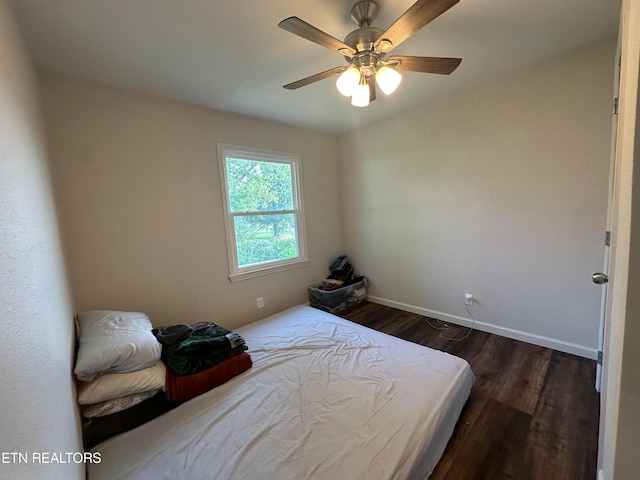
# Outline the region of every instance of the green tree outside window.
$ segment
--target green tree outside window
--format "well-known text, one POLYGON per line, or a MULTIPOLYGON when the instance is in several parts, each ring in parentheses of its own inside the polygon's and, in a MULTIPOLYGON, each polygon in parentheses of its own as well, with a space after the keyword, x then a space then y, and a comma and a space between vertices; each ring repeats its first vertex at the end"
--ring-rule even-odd
POLYGON ((238 267, 294 258, 299 254, 298 247, 293 185, 292 178, 292 164, 242 158, 226 157, 226 167, 229 207, 233 220, 233 226, 236 242, 238 267))

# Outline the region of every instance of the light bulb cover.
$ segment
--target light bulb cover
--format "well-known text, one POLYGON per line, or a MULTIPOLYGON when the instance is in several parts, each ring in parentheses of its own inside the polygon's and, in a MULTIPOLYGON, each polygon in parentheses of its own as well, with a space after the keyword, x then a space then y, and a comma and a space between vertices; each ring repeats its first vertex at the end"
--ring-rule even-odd
POLYGON ((351 103, 353 106, 362 107, 367 107, 370 102, 370 90, 368 84, 364 83, 365 84, 359 84, 356 88, 352 96, 351 103))
POLYGON ((347 96, 352 96, 355 90, 358 86, 360 82, 360 72, 355 66, 351 66, 341 74, 338 78, 336 82, 336 86, 338 90, 342 95, 347 96))
POLYGON ((376 75, 376 82, 380 88, 386 95, 390 95, 396 90, 400 83, 402 79, 402 75, 397 71, 390 67, 386 66, 383 66, 377 70, 376 75))

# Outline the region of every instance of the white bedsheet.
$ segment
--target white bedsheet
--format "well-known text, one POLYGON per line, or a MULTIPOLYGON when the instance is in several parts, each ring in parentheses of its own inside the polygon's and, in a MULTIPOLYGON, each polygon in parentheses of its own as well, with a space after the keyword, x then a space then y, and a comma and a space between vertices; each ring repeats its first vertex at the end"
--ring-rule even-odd
POLYGON ((253 362, 253 368, 230 381, 131 431, 108 440, 92 450, 101 454, 101 463, 88 465, 88 480, 145 479, 214 480, 391 479, 427 479, 445 448, 475 379, 467 362, 457 357, 377 332, 308 306, 300 306, 236 330, 246 339, 253 362))

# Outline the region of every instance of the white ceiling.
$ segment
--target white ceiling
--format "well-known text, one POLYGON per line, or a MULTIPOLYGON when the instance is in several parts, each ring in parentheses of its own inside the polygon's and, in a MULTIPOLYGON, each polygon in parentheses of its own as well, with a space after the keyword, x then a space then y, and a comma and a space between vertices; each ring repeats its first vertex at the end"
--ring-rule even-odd
MULTIPOLYGON (((455 89, 460 89, 524 65, 615 34, 618 26, 620 0, 462 0, 394 50, 394 54, 463 58, 460 67, 450 76, 405 72, 399 90, 388 98, 381 94, 367 109, 354 107, 336 91, 334 79, 329 78, 294 91, 282 89, 283 85, 345 63, 343 56, 278 28, 277 23, 288 16, 297 16, 340 40, 357 27, 348 17, 353 0, 9 0, 37 65, 42 69, 104 84, 153 93, 220 110, 240 113, 330 133, 339 133, 414 107, 455 89)), ((415 0, 378 0, 381 12, 373 25, 386 30, 415 0)))

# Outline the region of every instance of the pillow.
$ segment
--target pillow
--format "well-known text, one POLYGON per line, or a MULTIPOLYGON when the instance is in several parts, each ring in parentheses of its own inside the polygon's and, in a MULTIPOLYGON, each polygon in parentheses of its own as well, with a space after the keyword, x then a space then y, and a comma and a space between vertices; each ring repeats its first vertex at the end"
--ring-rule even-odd
POLYGON ((153 366, 160 359, 161 351, 161 345, 151 333, 152 325, 145 313, 100 310, 79 313, 77 317, 79 328, 79 343, 76 364, 74 372, 79 380, 86 381, 93 381, 97 376, 107 373, 124 373, 139 370, 153 366))
POLYGON ((152 391, 164 390, 165 386, 165 367, 162 361, 158 361, 154 366, 133 372, 127 373, 116 373, 103 375, 90 382, 81 382, 78 386, 78 403, 82 405, 94 404, 121 397, 137 393, 152 391))
POLYGON ((86 418, 100 417, 116 413, 132 407, 152 397, 158 393, 158 391, 149 391, 125 396, 90 405, 85 405, 81 407, 81 413, 86 418))

